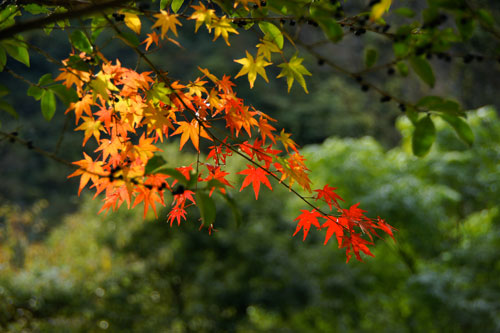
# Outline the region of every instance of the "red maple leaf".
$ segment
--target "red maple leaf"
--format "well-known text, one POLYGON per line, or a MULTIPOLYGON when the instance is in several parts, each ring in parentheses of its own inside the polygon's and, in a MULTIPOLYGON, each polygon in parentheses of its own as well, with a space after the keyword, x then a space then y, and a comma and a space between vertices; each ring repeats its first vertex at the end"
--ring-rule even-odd
POLYGON ((239 174, 248 175, 244 180, 240 191, 252 183, 256 198, 257 201, 260 189, 260 184, 262 183, 267 186, 271 191, 272 189, 271 185, 266 176, 270 174, 261 168, 255 167, 251 165, 246 165, 249 168, 237 173, 239 174))
POLYGON ((357 233, 351 232, 349 236, 345 235, 342 238, 342 243, 341 248, 346 248, 346 262, 348 262, 352 256, 351 252, 354 252, 357 260, 363 261, 359 253, 361 251, 366 254, 370 256, 375 257, 370 251, 367 245, 372 245, 374 244, 364 239, 357 233))
POLYGON ((319 229, 320 225, 318 221, 318 218, 322 216, 317 210, 313 209, 312 211, 304 210, 300 210, 303 212, 294 220, 299 220, 298 224, 295 231, 293 235, 294 236, 301 230, 299 229, 303 229, 303 241, 305 240, 310 229, 311 225, 311 224, 315 226, 319 229))
POLYGON ((333 205, 334 206, 338 209, 340 209, 337 199, 343 201, 345 200, 341 198, 341 197, 334 192, 337 188, 333 187, 331 187, 327 184, 322 188, 324 189, 313 190, 317 193, 315 197, 315 200, 323 199, 328 205, 331 210, 333 205))
POLYGON ((328 221, 321 225, 322 228, 328 228, 326 234, 325 238, 324 245, 326 245, 331 237, 335 234, 340 248, 342 242, 342 238, 344 234, 343 232, 343 228, 339 221, 339 219, 332 216, 329 216, 324 218, 328 221))

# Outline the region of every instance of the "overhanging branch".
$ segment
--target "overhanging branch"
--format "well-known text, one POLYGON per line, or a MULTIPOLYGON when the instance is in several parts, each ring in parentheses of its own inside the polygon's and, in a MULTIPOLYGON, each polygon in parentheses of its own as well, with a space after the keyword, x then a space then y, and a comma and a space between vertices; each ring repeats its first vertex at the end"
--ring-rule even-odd
POLYGON ((104 1, 97 3, 78 7, 62 13, 55 13, 49 16, 17 23, 7 28, 0 30, 0 40, 1 40, 13 37, 17 34, 31 30, 39 29, 53 23, 67 19, 72 19, 96 12, 115 7, 122 7, 130 1, 124 0, 112 0, 108 1, 104 1))

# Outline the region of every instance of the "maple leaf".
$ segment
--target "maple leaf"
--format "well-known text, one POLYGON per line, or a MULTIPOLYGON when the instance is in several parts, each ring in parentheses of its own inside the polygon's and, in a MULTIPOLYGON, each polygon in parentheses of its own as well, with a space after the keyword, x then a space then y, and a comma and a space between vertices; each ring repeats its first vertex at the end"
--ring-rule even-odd
POLYGON ((273 133, 272 132, 276 130, 272 125, 270 125, 267 119, 261 116, 259 119, 259 122, 258 127, 262 137, 263 143, 265 143, 266 137, 270 138, 273 143, 276 144, 276 141, 273 133))
POLYGON ((208 165, 207 164, 208 171, 209 169, 209 174, 203 181, 209 182, 212 181, 211 183, 215 185, 210 188, 210 191, 209 196, 211 196, 216 187, 224 194, 226 193, 224 186, 234 187, 225 178, 229 173, 222 170, 220 166, 215 167, 208 165))
POLYGON ((291 139, 290 138, 291 134, 287 133, 286 134, 283 128, 278 138, 282 143, 288 153, 288 147, 289 147, 295 151, 296 153, 297 151, 296 143, 291 139))
POLYGON ((144 162, 148 161, 154 154, 154 152, 159 151, 161 150, 155 146, 152 142, 153 142, 153 138, 146 138, 144 134, 139 138, 139 142, 136 146, 135 144, 133 149, 135 154, 138 158, 144 162))
POLYGON ((82 118, 84 121, 81 125, 74 129, 76 130, 84 130, 84 138, 82 146, 85 146, 86 143, 91 136, 94 136, 97 141, 98 142, 99 142, 100 136, 100 130, 104 128, 103 127, 101 121, 96 120, 92 117, 87 117, 83 116, 82 118))
POLYGON ((96 78, 92 80, 89 84, 89 86, 92 90, 92 94, 94 99, 98 96, 102 97, 105 101, 109 101, 109 97, 110 91, 120 91, 111 81, 112 75, 104 73, 104 71, 102 71, 97 74, 96 78))
POLYGON ((269 82, 265 71, 264 67, 271 65, 271 63, 264 60, 264 58, 262 55, 258 56, 254 59, 250 53, 246 50, 246 58, 236 59, 235 62, 239 63, 243 66, 239 72, 235 77, 235 79, 248 73, 248 78, 251 88, 253 88, 255 79, 256 81, 257 74, 259 74, 264 78, 266 82, 269 82))
POLYGON ((370 19, 371 21, 375 21, 382 17, 383 13, 387 11, 388 11, 391 5, 392 1, 393 0, 382 0, 373 6, 370 15, 370 19))
MULTIPOLYGON (((81 91, 84 83, 87 83, 90 79, 90 73, 84 71, 80 71, 69 67, 65 67, 59 70, 63 71, 53 80, 57 81, 61 80, 66 87, 69 88, 74 84, 77 88, 77 91, 81 91)), ((63 62, 65 65, 66 63, 64 60, 63 62)))
POLYGON ((238 174, 247 175, 242 184, 240 191, 252 183, 253 188, 255 195, 257 201, 260 189, 260 184, 262 183, 267 186, 271 191, 272 189, 271 185, 266 176, 270 174, 261 168, 252 166, 247 164, 248 169, 238 172, 238 174))
POLYGON ((89 116, 92 116, 91 105, 93 105, 92 95, 90 94, 86 94, 85 96, 81 97, 81 99, 77 102, 72 102, 68 108, 64 113, 68 113, 70 110, 74 109, 75 117, 75 124, 77 124, 83 112, 89 116))
POLYGON ((215 41, 221 34, 225 41, 228 46, 230 46, 230 44, 228 40, 228 36, 230 32, 231 33, 239 34, 237 30, 233 28, 229 19, 227 19, 225 15, 223 17, 216 19, 213 20, 212 24, 208 26, 209 32, 213 27, 214 29, 214 37, 213 41, 215 41))
POLYGON ((170 226, 171 228, 173 223, 176 219, 178 224, 180 227, 181 219, 181 218, 185 220, 186 220, 186 210, 182 208, 174 208, 168 213, 167 222, 170 222, 170 226))
POLYGON ((123 145, 124 146, 122 142, 117 136, 114 137, 110 139, 102 139, 101 138, 99 147, 94 152, 101 151, 103 152, 103 160, 106 160, 110 155, 113 156, 118 154, 119 150, 123 149, 123 145))
POLYGON ((103 161, 93 161, 91 157, 84 152, 84 159, 79 161, 74 162, 72 163, 81 167, 67 177, 69 178, 81 175, 80 184, 78 194, 79 195, 90 179, 95 185, 99 180, 100 176, 105 176, 106 178, 107 174, 103 168, 103 161))
POLYGON ((136 34, 140 35, 141 27, 141 22, 138 16, 134 14, 130 13, 124 13, 126 12, 122 13, 125 16, 124 21, 125 25, 135 32, 136 34))
POLYGON ((285 161, 280 157, 277 158, 280 163, 275 163, 275 166, 282 175, 280 182, 284 181, 286 178, 290 178, 289 184, 290 188, 296 181, 305 191, 311 192, 310 186, 311 182, 307 174, 309 170, 305 165, 305 160, 303 156, 296 152, 295 152, 285 161))
POLYGON ((153 29, 161 26, 161 37, 164 38, 165 34, 171 29, 175 36, 178 36, 176 28, 176 24, 180 26, 182 26, 182 25, 177 18, 178 14, 170 14, 164 10, 161 10, 159 14, 154 14, 153 16, 157 18, 157 20, 153 26, 150 28, 153 29))
POLYGON ((315 200, 323 199, 328 205, 330 209, 330 211, 334 205, 337 209, 340 209, 337 199, 343 201, 345 200, 341 198, 341 197, 334 192, 337 188, 333 187, 330 187, 327 183, 323 188, 323 189, 314 190, 314 192, 318 192, 317 193, 315 197, 315 200))
POLYGON ((311 224, 315 226, 319 229, 320 225, 317 219, 323 215, 320 213, 315 209, 311 211, 305 210, 301 210, 302 214, 301 214, 293 221, 298 220, 299 220, 298 224, 294 233, 292 236, 295 236, 302 228, 303 232, 303 240, 304 242, 306 238, 311 226, 311 224))
POLYGON ((298 57, 295 55, 288 61, 277 66, 283 69, 277 77, 278 78, 286 76, 287 80, 288 90, 289 93, 295 79, 297 80, 307 94, 308 92, 305 80, 303 75, 313 75, 301 64, 304 59, 298 57))
POLYGON ((265 39, 260 39, 261 43, 260 43, 256 45, 258 49, 257 55, 263 55, 265 59, 271 61, 271 53, 280 53, 282 52, 276 44, 275 42, 265 39))
POLYGON ((211 138, 202 126, 200 129, 197 119, 193 119, 190 123, 182 121, 176 123, 180 126, 176 130, 172 135, 182 134, 180 142, 180 151, 189 138, 197 151, 199 151, 199 137, 203 137, 211 141, 213 140, 211 138))
POLYGON ((148 33, 147 35, 148 37, 140 44, 146 43, 146 50, 148 50, 151 44, 154 43, 155 43, 157 47, 159 44, 159 37, 156 32, 156 31, 151 32, 153 33, 148 33))
POLYGON ((329 217, 323 217, 328 221, 321 225, 321 228, 328 228, 326 234, 324 244, 325 246, 334 233, 335 234, 340 248, 342 241, 343 233, 343 228, 339 221, 339 219, 331 216, 327 216, 329 217))
POLYGON ((158 196, 157 190, 154 188, 150 189, 144 186, 140 186, 136 189, 140 192, 136 197, 134 203, 132 207, 133 208, 138 204, 144 200, 144 209, 143 218, 145 218, 148 211, 148 207, 151 206, 154 212, 156 218, 158 218, 156 207, 156 201, 163 205, 163 202, 160 196, 158 196))
POLYGON ((217 81, 218 89, 222 91, 226 94, 232 94, 233 90, 232 89, 233 86, 237 86, 232 82, 230 81, 230 77, 225 75, 224 74, 222 78, 218 83, 217 81))
POLYGON ((196 11, 192 13, 192 15, 187 19, 196 20, 195 29, 195 33, 197 32, 199 28, 202 24, 206 24, 207 27, 211 25, 213 19, 218 17, 215 14, 215 10, 213 9, 207 9, 202 2, 199 6, 190 6, 196 11))
POLYGON ((374 256, 366 245, 372 245, 374 244, 364 239, 357 233, 351 232, 350 235, 344 235, 342 238, 342 243, 341 248, 346 248, 346 262, 348 262, 352 256, 351 252, 354 252, 355 256, 358 261, 363 261, 359 253, 361 251, 366 254, 370 256, 375 257, 374 256))
POLYGON ((393 230, 395 230, 395 228, 394 228, 387 223, 382 219, 379 216, 378 218, 376 228, 380 229, 386 233, 395 241, 394 235, 393 234, 393 230))

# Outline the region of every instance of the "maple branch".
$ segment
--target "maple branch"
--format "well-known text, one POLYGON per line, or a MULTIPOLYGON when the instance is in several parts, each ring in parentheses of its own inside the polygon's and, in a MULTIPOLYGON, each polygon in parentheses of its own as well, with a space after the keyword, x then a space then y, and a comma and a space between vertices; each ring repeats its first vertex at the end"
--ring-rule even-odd
POLYGON ((54 153, 45 150, 34 145, 32 141, 24 140, 20 138, 17 132, 8 133, 0 130, 0 135, 6 138, 11 142, 16 142, 41 155, 51 159, 67 166, 74 168, 79 169, 76 165, 58 156, 54 153))
MULTIPOLYGON (((211 130, 205 125, 205 121, 201 119, 195 112, 190 109, 176 91, 172 88, 170 80, 167 76, 156 67, 144 53, 135 46, 130 44, 123 39, 121 40, 135 51, 150 67, 165 84, 172 90, 174 94, 186 110, 197 120, 199 125, 202 126, 209 136, 215 141, 230 149, 234 153, 240 156, 256 167, 264 171, 298 197, 309 206, 311 207, 327 218, 334 216, 325 212, 312 203, 307 200, 305 196, 303 196, 294 189, 288 184, 284 182, 272 172, 242 153, 231 145, 221 140, 211 132, 211 130)), ((115 25, 113 21, 108 18, 107 15, 103 15, 108 22, 118 35, 122 35, 121 30, 115 25)), ((343 229, 349 230, 349 228, 338 223, 343 229)))
POLYGON ((360 83, 364 91, 365 90, 372 89, 382 96, 382 98, 387 97, 392 100, 406 107, 410 107, 420 112, 428 112, 428 110, 423 108, 419 107, 412 103, 402 99, 384 90, 373 84, 362 79, 362 78, 358 73, 352 72, 348 70, 343 67, 336 64, 331 60, 326 58, 316 51, 310 46, 306 44, 299 40, 297 40, 296 43, 304 48, 312 55, 320 61, 321 61, 328 65, 335 70, 350 77, 360 83))
POLYGON ((111 0, 109 1, 105 1, 94 3, 76 8, 66 12, 62 12, 54 13, 46 17, 33 19, 18 23, 4 29, 0 30, 0 40, 13 37, 14 35, 31 30, 42 28, 52 23, 68 19, 77 18, 89 14, 106 10, 107 9, 115 7, 122 7, 131 0, 111 0))

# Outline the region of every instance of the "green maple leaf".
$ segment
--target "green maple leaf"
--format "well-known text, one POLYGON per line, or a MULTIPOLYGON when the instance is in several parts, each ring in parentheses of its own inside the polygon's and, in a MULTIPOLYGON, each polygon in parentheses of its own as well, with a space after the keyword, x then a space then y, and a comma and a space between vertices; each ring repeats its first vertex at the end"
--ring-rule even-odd
POLYGON ((248 73, 248 78, 251 88, 253 88, 254 82, 258 73, 264 78, 266 82, 269 82, 264 67, 271 65, 271 63, 264 60, 263 55, 259 55, 254 59, 246 50, 246 58, 236 59, 235 62, 239 63, 243 66, 239 72, 235 77, 235 79, 248 73))
POLYGON ((304 59, 297 57, 295 54, 288 63, 283 63, 277 66, 283 69, 277 77, 278 78, 286 76, 287 80, 288 88, 289 93, 295 79, 303 88, 306 93, 308 92, 305 80, 303 75, 307 75, 311 76, 312 74, 301 64, 304 59))

